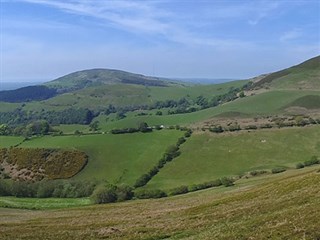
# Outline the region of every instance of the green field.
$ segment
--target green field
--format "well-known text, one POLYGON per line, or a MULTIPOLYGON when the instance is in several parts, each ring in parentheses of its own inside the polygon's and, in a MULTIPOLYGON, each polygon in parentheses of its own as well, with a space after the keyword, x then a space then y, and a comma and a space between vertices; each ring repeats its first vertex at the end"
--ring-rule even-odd
POLYGON ((0 197, 0 208, 14 208, 31 209, 35 210, 36 209, 51 209, 62 208, 77 207, 81 206, 90 205, 91 203, 90 199, 88 198, 27 198, 5 197, 0 197))
POLYGON ((2 148, 14 146, 22 142, 24 139, 23 137, 9 136, 0 136, 0 148, 2 148))
POLYGON ((147 185, 147 188, 153 188, 168 189, 183 185, 189 185, 201 183, 226 176, 240 175, 247 172, 258 169, 271 169, 277 167, 294 167, 299 162, 303 162, 309 160, 313 155, 320 156, 320 126, 309 126, 311 127, 267 130, 262 130, 249 132, 231 133, 224 134, 200 133, 195 133, 191 137, 181 148, 182 154, 164 167, 147 185))
POLYGON ((89 157, 88 165, 78 174, 73 178, 78 179, 88 179, 107 180, 113 183, 125 183, 130 185, 134 184, 135 180, 143 174, 149 171, 160 159, 168 146, 176 143, 177 139, 182 136, 184 132, 175 130, 163 130, 150 133, 139 133, 115 135, 109 134, 86 135, 78 136, 48 136, 37 138, 25 142, 19 147, 39 147, 52 148, 77 149, 86 152, 89 157))
POLYGON ((28 210, 0 208, 0 238, 4 240, 11 239, 102 239, 128 240, 165 239, 203 240, 220 239, 224 240, 235 239, 316 239, 320 237, 319 229, 320 193, 319 188, 320 174, 318 168, 312 167, 299 170, 292 170, 282 174, 239 180, 235 186, 227 188, 216 188, 168 198, 155 200, 140 200, 104 205, 86 206, 75 208, 32 211, 28 210))

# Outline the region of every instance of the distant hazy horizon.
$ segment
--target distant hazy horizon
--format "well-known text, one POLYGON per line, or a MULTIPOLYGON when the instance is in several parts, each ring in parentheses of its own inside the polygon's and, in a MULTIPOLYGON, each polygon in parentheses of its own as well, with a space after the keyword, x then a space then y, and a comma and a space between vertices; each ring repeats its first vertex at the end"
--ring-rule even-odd
POLYGON ((0 91, 7 90, 12 90, 17 89, 23 87, 35 85, 43 83, 44 82, 32 81, 34 82, 26 81, 21 81, 11 82, 7 82, 1 81, 0 84, 0 91))

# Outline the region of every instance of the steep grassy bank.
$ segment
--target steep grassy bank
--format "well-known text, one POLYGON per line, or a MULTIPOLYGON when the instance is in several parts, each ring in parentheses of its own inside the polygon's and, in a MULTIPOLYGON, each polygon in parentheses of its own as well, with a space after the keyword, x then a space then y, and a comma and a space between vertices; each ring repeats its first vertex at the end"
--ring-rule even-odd
POLYGON ((214 189, 158 200, 141 200, 114 204, 85 207, 65 210, 35 211, 8 209, 0 209, 0 239, 98 239, 102 238, 117 239, 229 239, 314 239, 320 238, 318 225, 320 218, 319 214, 320 208, 320 191, 319 187, 320 175, 314 167, 271 176, 242 180, 235 187, 214 189))

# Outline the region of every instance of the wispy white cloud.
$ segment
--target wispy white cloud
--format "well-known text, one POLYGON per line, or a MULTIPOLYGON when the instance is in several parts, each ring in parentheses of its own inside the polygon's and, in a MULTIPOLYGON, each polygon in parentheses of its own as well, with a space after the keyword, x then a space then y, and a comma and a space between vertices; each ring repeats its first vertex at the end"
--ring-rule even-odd
MULTIPOLYGON (((192 22, 197 22, 197 19, 189 19, 185 18, 185 24, 177 24, 175 13, 161 8, 156 4, 164 2, 150 1, 96 1, 76 0, 68 1, 68 2, 56 0, 19 0, 29 3, 40 4, 56 8, 64 12, 91 17, 99 20, 100 24, 114 27, 129 32, 140 33, 152 35, 159 35, 170 41, 190 45, 207 45, 221 48, 229 46, 230 47, 237 47, 240 45, 244 47, 251 44, 242 40, 213 37, 204 37, 200 36, 192 30, 188 29, 187 25, 187 21, 192 22)), ((247 13, 248 9, 238 9, 230 7, 220 8, 213 8, 214 16, 217 18, 234 17, 235 13, 241 12, 242 15, 247 13)), ((198 21, 207 21, 199 16, 200 20, 198 21)))
POLYGON ((284 35, 280 36, 280 40, 281 42, 285 42, 299 38, 303 35, 302 30, 300 29, 295 29, 288 31, 282 34, 284 35))
POLYGON ((165 33, 168 25, 157 19, 168 15, 164 12, 155 9, 150 3, 143 1, 136 2, 128 1, 91 1, 79 0, 64 2, 66 1, 40 0, 21 0, 29 3, 40 4, 50 6, 72 14, 87 16, 102 20, 106 23, 129 31, 137 31, 147 33, 165 33))
POLYGON ((261 21, 266 18, 274 14, 274 13, 280 6, 279 2, 274 2, 270 1, 272 2, 264 2, 259 4, 250 10, 253 17, 250 19, 249 19, 248 23, 251 25, 256 25, 261 21))

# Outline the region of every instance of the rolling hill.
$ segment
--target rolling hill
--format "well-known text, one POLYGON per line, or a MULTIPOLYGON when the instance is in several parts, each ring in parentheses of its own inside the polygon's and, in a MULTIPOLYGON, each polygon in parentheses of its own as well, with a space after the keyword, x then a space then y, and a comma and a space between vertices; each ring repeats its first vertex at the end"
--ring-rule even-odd
MULTIPOLYGON (((319 177, 320 145, 319 136, 320 122, 319 56, 296 66, 251 80, 205 85, 184 84, 115 70, 94 69, 73 73, 42 85, 46 89, 55 89, 56 95, 46 99, 24 102, 0 102, 0 120, 21 120, 22 124, 14 126, 13 135, 21 128, 27 130, 41 126, 37 120, 44 119, 54 126, 55 131, 44 135, 35 134, 27 135, 28 131, 21 131, 19 136, 0 136, 0 147, 20 152, 37 153, 38 149, 54 149, 59 152, 80 151, 88 156, 85 167, 70 179, 55 183, 43 181, 34 183, 39 188, 25 187, 28 183, 16 184, 10 179, 0 179, 0 198, 0 239, 44 239, 68 238, 81 239, 93 238, 128 239, 297 239, 305 238, 318 239, 319 205, 319 177), (61 198, 74 195, 53 195, 54 192, 75 192, 76 186, 89 185, 90 181, 98 181, 96 190, 109 184, 132 187, 135 198, 141 198, 139 194, 161 192, 161 196, 190 193, 158 200, 137 200, 105 206, 93 206, 87 195, 77 195, 83 198, 65 199, 61 198), (112 130, 127 130, 145 123, 154 128, 152 132, 144 133, 140 132, 116 134, 112 130), (16 198, 13 190, 21 186, 34 191, 26 198, 16 198), (41 198, 40 189, 51 185, 52 196, 60 198, 41 198), (82 120, 76 124, 61 124, 63 120, 78 119, 91 117, 84 125, 82 120), (38 211, 7 209, 1 207, 36 209, 43 209, 38 211), (230 187, 219 187, 223 180, 231 181, 230 187), (219 133, 212 131, 218 124, 223 131, 219 133), (53 209, 62 207, 77 207, 70 209, 53 209), (89 123, 98 125, 94 131, 89 123), (211 185, 218 180, 220 185, 211 185)), ((49 161, 47 176, 52 170, 62 168, 58 161, 49 161)), ((29 168, 33 158, 18 159, 29 168)), ((2 123, 0 129, 4 133, 9 127, 2 123)), ((40 157, 37 165, 44 166, 40 157)), ((1 178, 9 178, 3 173, 1 178)))

